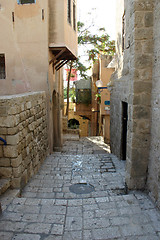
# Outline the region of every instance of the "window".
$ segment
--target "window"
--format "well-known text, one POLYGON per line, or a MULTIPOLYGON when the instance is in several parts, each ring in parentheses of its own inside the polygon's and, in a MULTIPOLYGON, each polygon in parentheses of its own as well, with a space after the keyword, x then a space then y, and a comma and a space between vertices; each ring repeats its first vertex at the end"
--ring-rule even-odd
POLYGON ((76 5, 74 0, 73 1, 73 27, 76 32, 76 5))
POLYGON ((6 78, 5 67, 5 55, 4 54, 0 54, 0 79, 5 79, 6 78))
POLYGON ((124 52, 125 48, 125 11, 122 18, 122 52, 124 52))
POLYGON ((71 0, 68 0, 68 21, 71 25, 71 0))
POLYGON ((18 4, 29 4, 36 3, 36 0, 18 0, 18 4))

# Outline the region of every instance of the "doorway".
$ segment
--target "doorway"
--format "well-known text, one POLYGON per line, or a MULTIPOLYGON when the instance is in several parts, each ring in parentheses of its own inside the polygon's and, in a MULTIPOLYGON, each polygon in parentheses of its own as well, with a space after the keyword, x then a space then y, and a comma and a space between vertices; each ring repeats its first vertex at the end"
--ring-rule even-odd
POLYGON ((127 130, 128 114, 128 103, 124 102, 122 102, 122 130, 121 145, 121 158, 122 160, 126 160, 127 146, 127 130))
POLYGON ((60 124, 60 117, 59 100, 59 95, 54 89, 53 94, 53 111, 52 109, 53 117, 53 150, 55 150, 59 148, 60 146, 61 148, 61 141, 60 124))

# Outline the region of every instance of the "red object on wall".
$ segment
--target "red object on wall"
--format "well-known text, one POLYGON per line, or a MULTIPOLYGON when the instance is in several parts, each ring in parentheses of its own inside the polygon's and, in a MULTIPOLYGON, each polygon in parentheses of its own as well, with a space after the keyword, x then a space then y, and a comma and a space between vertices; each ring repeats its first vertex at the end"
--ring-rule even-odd
MULTIPOLYGON (((71 77, 70 81, 77 81, 78 80, 77 77, 77 69, 72 69, 71 72, 71 77)), ((65 69, 66 73, 66 82, 68 78, 69 69, 65 69)))

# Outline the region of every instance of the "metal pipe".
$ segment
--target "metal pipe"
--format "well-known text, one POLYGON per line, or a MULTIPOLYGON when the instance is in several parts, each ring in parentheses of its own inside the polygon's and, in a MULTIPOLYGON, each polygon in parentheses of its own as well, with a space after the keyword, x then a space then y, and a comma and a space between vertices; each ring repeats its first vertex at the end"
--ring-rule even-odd
POLYGON ((4 142, 4 145, 7 145, 6 139, 5 141, 4 139, 0 137, 0 141, 4 142))

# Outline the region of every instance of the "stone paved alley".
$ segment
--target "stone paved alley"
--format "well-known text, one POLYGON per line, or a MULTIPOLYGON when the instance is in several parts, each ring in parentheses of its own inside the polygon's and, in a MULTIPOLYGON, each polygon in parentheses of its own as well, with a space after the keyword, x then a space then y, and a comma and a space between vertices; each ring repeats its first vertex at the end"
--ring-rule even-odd
POLYGON ((3 213, 0 220, 0 239, 3 240, 81 240, 106 240, 110 239, 127 240, 160 240, 160 214, 145 193, 139 192, 126 192, 124 180, 124 166, 125 162, 119 161, 116 157, 109 153, 109 147, 103 143, 100 137, 93 137, 78 140, 80 141, 66 141, 61 152, 57 152, 47 158, 40 170, 27 185, 22 193, 21 198, 14 198, 13 200, 3 213))

